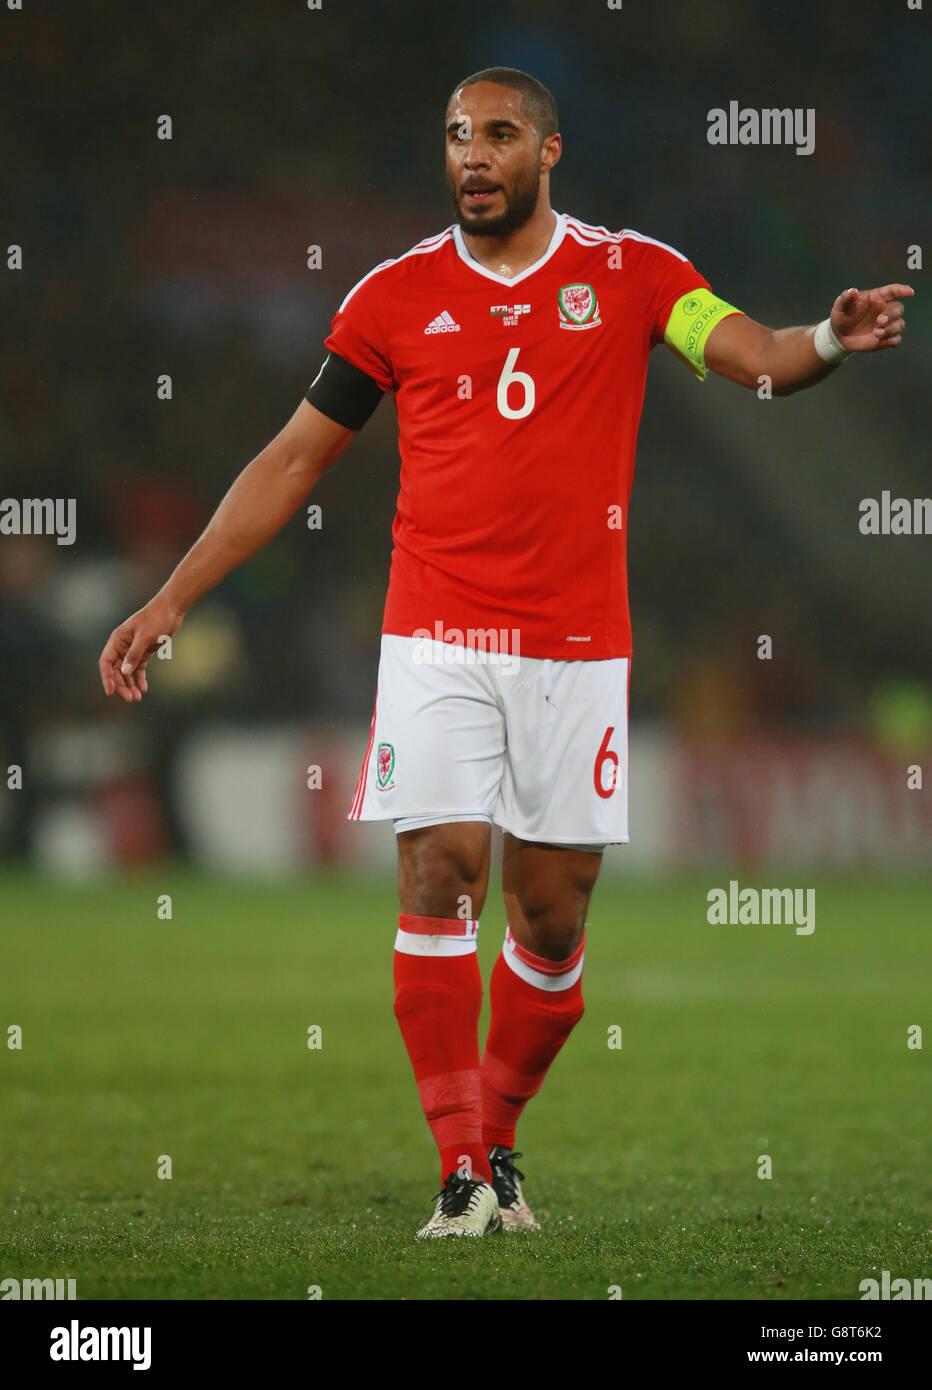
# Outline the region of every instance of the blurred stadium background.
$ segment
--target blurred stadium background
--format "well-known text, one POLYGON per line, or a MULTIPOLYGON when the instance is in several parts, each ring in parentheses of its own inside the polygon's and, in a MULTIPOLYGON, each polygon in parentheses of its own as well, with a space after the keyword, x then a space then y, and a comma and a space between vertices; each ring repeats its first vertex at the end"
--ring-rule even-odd
MULTIPOLYGON (((303 1298, 313 1282, 329 1297, 601 1298, 617 1282, 626 1298, 853 1298, 872 1269, 928 1274, 928 1088, 914 1034, 928 1007, 929 790, 907 789, 907 767, 932 762, 930 538, 860 535, 860 499, 928 493, 928 310, 921 270, 906 270, 906 249, 927 237, 930 208, 929 88, 918 12, 884 3, 552 3, 396 4, 381 0, 233 0, 223 5, 29 2, 0 12, 0 226, 24 263, 0 277, 0 496, 76 499, 76 543, 0 533, 0 1122, 2 1274, 78 1277, 79 1298, 303 1298), (566 144, 552 203, 593 223, 632 227, 681 248, 729 301, 773 326, 817 321, 844 287, 907 279, 917 287, 904 349, 846 367, 819 389, 767 404, 717 378, 700 387, 668 354, 654 354, 642 424, 629 545, 635 652, 631 693, 631 846, 610 850, 591 911, 584 1020, 521 1127, 533 1197, 547 1223, 542 1241, 430 1253, 412 1248, 436 1166, 391 1008, 393 832, 344 821, 370 721, 398 469, 393 406, 386 402, 316 492, 321 530, 297 516, 275 541, 192 611, 139 707, 104 699, 95 666, 107 634, 161 584, 234 477, 290 416, 317 370, 332 313, 359 276, 450 223, 441 169, 443 104, 458 78, 499 62, 526 68, 554 90, 566 144), (816 934, 708 926, 706 890, 737 876, 749 882, 818 885, 816 934), (735 99, 746 106, 816 107, 816 151, 708 146, 706 111, 735 99), (624 1053, 606 1049, 606 1029, 624 1024, 624 1053), (774 1181, 758 1181, 759 1153, 774 1154, 774 1181), (176 1181, 155 1177, 163 1154, 175 1155, 176 1181), (325 1047, 308 1051, 308 1024, 323 1026, 325 1047), (156 139, 158 116, 172 116, 173 139, 156 139), (772 660, 757 660, 759 635, 773 638, 772 660)), ((478 949, 487 974, 505 927, 500 896, 490 893, 478 949)))
POLYGON ((774 326, 820 319, 843 288, 907 278, 918 289, 903 350, 849 365, 819 390, 765 404, 719 379, 700 387, 666 354, 654 354, 642 429, 629 544, 635 647, 632 688, 632 845, 607 857, 608 870, 714 863, 917 866, 931 847, 929 793, 906 788, 907 765, 929 763, 932 734, 929 538, 860 535, 859 499, 928 492, 926 309, 921 271, 906 271, 906 247, 922 242, 930 214, 928 95, 915 12, 877 3, 648 5, 477 3, 464 15, 442 6, 328 0, 317 13, 294 1, 132 7, 101 0, 78 7, 55 2, 4 13, 0 137, 5 243, 23 246, 23 270, 4 273, 0 373, 3 496, 76 498, 78 539, 69 548, 42 537, 0 536, 0 765, 23 768, 22 787, 0 795, 0 856, 66 878, 167 861, 279 875, 321 864, 391 864, 391 830, 345 824, 373 698, 397 471, 394 410, 386 402, 316 493, 323 528, 309 530, 303 517, 190 614, 169 662, 152 661, 150 697, 132 710, 102 697, 95 662, 108 632, 158 588, 236 474, 288 418, 318 368, 330 319, 346 290, 375 264, 450 223, 442 177, 441 115, 455 80, 493 62, 525 67, 553 89, 566 146, 553 186, 554 207, 611 227, 630 226, 682 248, 728 300, 774 326), (734 98, 743 104, 816 107, 816 153, 707 145, 706 110, 734 98), (773 660, 757 660, 758 635, 773 637, 773 660), (159 115, 172 116, 173 139, 155 138, 159 115), (307 269, 307 246, 322 247, 322 269, 307 269), (172 400, 156 397, 160 374, 172 376, 172 400), (307 790, 307 767, 317 764, 324 786, 307 790))

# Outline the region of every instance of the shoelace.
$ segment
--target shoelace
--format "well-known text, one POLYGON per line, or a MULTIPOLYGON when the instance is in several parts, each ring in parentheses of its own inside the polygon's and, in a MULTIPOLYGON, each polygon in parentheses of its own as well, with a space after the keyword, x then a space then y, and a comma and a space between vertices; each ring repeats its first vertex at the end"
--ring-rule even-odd
POLYGON ((514 1160, 524 1155, 519 1151, 513 1151, 506 1154, 497 1156, 493 1163, 493 1170, 496 1181, 502 1190, 499 1196, 500 1205, 509 1206, 517 1199, 516 1179, 523 1182, 525 1175, 515 1165, 514 1160))
POLYGON ((441 1205, 441 1215, 449 1217, 460 1216, 467 1212, 478 1195, 478 1190, 482 1183, 478 1180, 464 1179, 450 1173, 441 1192, 434 1195, 434 1200, 440 1199, 441 1205))

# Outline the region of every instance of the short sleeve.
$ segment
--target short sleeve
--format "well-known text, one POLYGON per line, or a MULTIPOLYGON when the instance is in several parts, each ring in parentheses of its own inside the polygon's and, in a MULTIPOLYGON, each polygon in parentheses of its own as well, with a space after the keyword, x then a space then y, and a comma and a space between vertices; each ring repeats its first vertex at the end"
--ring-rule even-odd
POLYGON ((330 334, 325 341, 325 347, 372 378, 383 391, 393 390, 394 379, 389 346, 382 329, 381 310, 385 293, 384 277, 376 270, 355 286, 345 298, 333 319, 330 334))
POLYGON ((650 291, 651 346, 663 340, 668 320, 675 304, 684 295, 696 289, 711 290, 710 284, 687 258, 673 248, 659 243, 652 242, 648 244, 645 265, 650 291))

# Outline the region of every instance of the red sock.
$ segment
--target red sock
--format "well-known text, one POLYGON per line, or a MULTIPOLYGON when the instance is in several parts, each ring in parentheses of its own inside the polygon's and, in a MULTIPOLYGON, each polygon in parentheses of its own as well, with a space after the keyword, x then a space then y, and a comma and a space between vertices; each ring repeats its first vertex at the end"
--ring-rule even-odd
POLYGON ((491 1024, 480 1066, 482 1105, 482 1136, 486 1150, 495 1144, 514 1149, 515 1126, 528 1100, 538 1092, 549 1068, 575 1024, 580 1020, 584 1010, 581 986, 584 938, 569 958, 556 962, 536 955, 519 945, 507 928, 504 947, 494 966, 490 984, 491 1024))
POLYGON ((478 1020, 483 992, 476 951, 477 921, 400 914, 394 955, 395 1013, 412 1064, 424 1113, 441 1155, 441 1186, 450 1173, 467 1169, 476 1177, 491 1181, 492 1174, 482 1140, 478 1044, 478 1020))

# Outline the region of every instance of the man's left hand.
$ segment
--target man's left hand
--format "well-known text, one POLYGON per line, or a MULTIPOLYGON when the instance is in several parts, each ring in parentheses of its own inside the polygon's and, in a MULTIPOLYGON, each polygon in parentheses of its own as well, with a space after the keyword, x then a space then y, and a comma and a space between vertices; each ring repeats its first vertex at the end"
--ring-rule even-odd
POLYGON ((850 352, 864 352, 900 345, 905 326, 905 308, 901 301, 914 295, 913 287, 901 284, 891 284, 863 292, 853 287, 840 295, 833 306, 830 316, 831 327, 842 346, 850 352))

